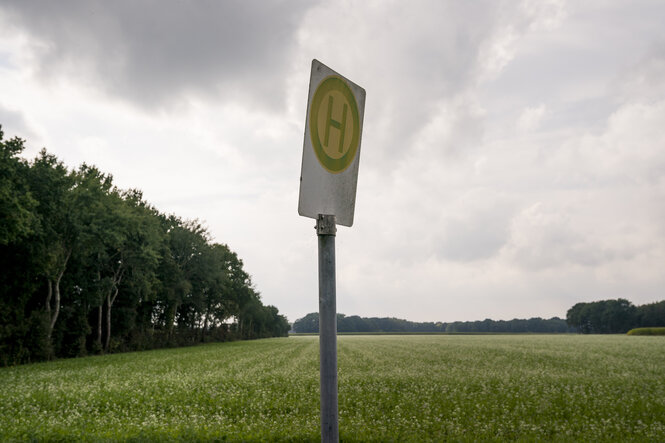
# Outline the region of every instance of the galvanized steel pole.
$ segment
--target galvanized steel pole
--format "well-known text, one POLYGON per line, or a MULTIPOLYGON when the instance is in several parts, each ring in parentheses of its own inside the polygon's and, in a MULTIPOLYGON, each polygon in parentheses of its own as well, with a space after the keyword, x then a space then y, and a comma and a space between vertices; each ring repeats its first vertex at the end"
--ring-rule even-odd
POLYGON ((320 360, 321 441, 338 443, 339 439, 338 418, 337 350, 336 298, 335 265, 335 239, 336 231, 335 216, 319 214, 316 227, 318 239, 319 285, 319 326, 320 360))

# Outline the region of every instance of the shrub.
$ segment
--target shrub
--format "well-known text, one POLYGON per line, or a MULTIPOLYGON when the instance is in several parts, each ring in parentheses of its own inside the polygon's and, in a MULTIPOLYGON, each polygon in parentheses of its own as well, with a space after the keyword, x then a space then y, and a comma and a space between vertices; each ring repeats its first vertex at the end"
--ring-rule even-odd
POLYGON ((631 330, 626 333, 629 335, 665 335, 665 327, 648 327, 646 328, 636 328, 631 330))

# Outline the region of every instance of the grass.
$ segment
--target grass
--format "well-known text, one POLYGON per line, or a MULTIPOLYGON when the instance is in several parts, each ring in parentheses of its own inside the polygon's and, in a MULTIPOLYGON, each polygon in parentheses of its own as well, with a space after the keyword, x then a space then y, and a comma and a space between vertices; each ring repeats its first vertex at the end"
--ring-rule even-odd
MULTIPOLYGON (((665 342, 647 337, 562 335, 462 336, 379 336, 339 336, 339 398, 340 436, 343 441, 535 441, 665 441, 665 342)), ((318 339, 304 336, 85 358, 0 369, 0 441, 25 440, 52 441, 181 441, 204 440, 255 441, 319 441, 318 339)))

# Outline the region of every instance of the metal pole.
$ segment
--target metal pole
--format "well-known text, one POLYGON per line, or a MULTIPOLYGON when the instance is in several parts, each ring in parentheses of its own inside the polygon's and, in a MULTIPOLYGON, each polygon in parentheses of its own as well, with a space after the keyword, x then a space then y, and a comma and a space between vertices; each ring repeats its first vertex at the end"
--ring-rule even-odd
POLYGON ((338 420, 337 350, 336 297, 335 266, 335 237, 336 231, 335 216, 319 214, 316 227, 318 239, 319 285, 319 330, 320 352, 321 439, 322 442, 332 442, 337 443, 339 439, 338 420))

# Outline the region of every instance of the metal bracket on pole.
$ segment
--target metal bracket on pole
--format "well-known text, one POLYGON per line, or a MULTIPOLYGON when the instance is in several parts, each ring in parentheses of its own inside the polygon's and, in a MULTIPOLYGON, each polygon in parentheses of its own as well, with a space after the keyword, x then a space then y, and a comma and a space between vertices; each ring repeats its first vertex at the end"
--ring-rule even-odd
POLYGON ((335 241, 336 227, 334 215, 318 214, 316 227, 318 239, 319 283, 319 333, 320 355, 321 421, 321 441, 337 443, 339 439, 338 418, 337 348, 336 297, 335 252, 335 241))
POLYGON ((317 231, 317 235, 329 235, 336 236, 336 225, 335 216, 331 215, 319 214, 317 218, 317 223, 315 227, 317 231))

